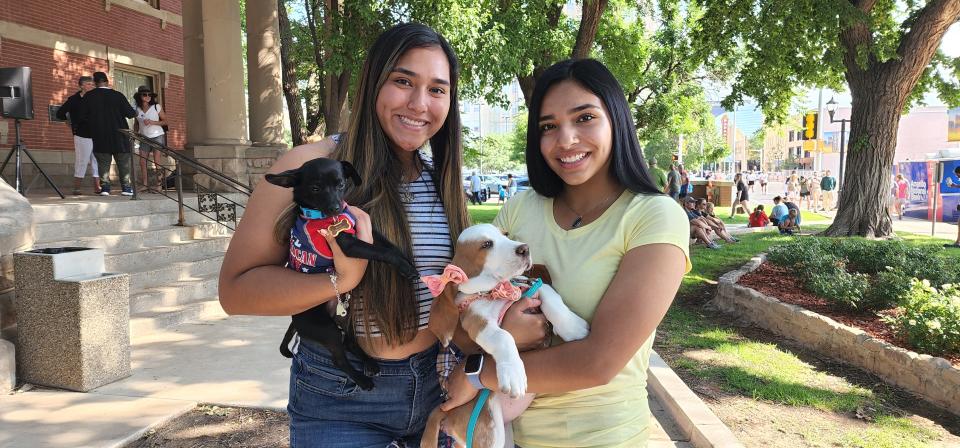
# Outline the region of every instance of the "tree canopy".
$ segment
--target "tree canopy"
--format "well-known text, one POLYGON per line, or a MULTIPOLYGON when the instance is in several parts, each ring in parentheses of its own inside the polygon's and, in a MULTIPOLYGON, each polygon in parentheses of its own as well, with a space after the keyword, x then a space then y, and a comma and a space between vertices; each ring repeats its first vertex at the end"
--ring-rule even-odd
POLYGON ((699 82, 707 71, 691 58, 692 34, 701 11, 697 4, 670 0, 632 2, 625 0, 582 0, 569 5, 563 0, 496 1, 486 0, 402 0, 387 2, 366 2, 302 0, 287 0, 289 29, 294 48, 289 59, 301 84, 300 93, 307 103, 305 126, 307 133, 331 133, 344 127, 342 120, 350 102, 347 97, 368 47, 379 33, 393 23, 412 20, 430 25, 447 38, 458 54, 462 67, 460 84, 462 98, 481 98, 491 104, 504 104, 501 89, 516 80, 528 101, 536 77, 551 64, 570 57, 594 57, 604 62, 619 79, 629 100, 635 104, 634 113, 641 139, 653 139, 647 133, 663 134, 661 128, 689 113, 689 107, 678 107, 689 95, 701 102, 699 82))
POLYGON ((889 172, 893 165, 897 130, 901 113, 920 100, 925 92, 933 88, 947 104, 960 105, 960 58, 947 58, 938 48, 948 28, 960 19, 960 0, 897 1, 893 0, 839 0, 828 2, 813 0, 694 0, 705 10, 695 33, 693 49, 699 60, 712 61, 722 67, 730 67, 731 92, 722 102, 729 108, 749 95, 763 107, 769 121, 782 120, 795 94, 804 86, 828 86, 838 90, 845 81, 853 99, 848 158, 840 163, 848 174, 841 182, 838 215, 825 234, 882 237, 893 234, 888 208, 889 172))

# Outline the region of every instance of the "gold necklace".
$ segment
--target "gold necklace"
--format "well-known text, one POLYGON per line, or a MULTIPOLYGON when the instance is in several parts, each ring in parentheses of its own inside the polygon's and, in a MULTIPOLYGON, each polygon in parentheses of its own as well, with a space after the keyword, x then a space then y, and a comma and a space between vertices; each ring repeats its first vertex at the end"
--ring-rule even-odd
POLYGON ((588 210, 584 213, 579 213, 575 210, 569 205, 567 203, 565 199, 558 197, 560 200, 560 204, 562 205, 570 211, 576 216, 575 220, 571 223, 571 230, 580 227, 583 223, 583 216, 584 216, 596 210, 619 194, 614 194, 605 198, 604 200, 588 210))

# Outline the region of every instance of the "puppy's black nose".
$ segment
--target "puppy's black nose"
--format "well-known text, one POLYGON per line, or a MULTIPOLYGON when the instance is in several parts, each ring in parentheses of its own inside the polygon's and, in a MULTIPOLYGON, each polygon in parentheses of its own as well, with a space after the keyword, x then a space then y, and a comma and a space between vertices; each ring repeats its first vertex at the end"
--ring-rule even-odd
POLYGON ((521 244, 516 248, 515 253, 520 256, 525 256, 529 255, 529 249, 527 244, 521 244))

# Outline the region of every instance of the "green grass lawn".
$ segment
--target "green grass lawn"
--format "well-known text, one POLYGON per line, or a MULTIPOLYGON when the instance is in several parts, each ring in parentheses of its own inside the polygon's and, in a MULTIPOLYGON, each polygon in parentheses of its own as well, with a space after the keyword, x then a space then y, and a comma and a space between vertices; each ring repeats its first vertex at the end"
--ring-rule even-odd
POLYGON ((487 223, 491 223, 496 216, 500 209, 501 205, 487 203, 480 205, 468 205, 468 212, 470 216, 472 224, 487 223))
MULTIPOLYGON (((803 355, 769 338, 756 338, 713 311, 704 311, 702 300, 713 293, 716 280, 724 273, 737 268, 772 245, 795 238, 770 231, 740 235, 741 243, 724 244, 720 250, 710 250, 697 245, 691 252, 693 270, 684 277, 678 299, 659 327, 656 348, 667 361, 687 382, 703 383, 730 396, 755 400, 758 407, 779 406, 794 409, 807 409, 809 413, 824 413, 817 420, 833 426, 830 430, 804 430, 800 421, 792 422, 784 415, 768 429, 751 427, 751 430, 782 430, 773 428, 795 428, 798 437, 814 446, 889 447, 922 447, 942 438, 946 431, 941 427, 919 423, 891 404, 889 390, 881 384, 866 387, 839 374, 833 374, 803 360, 803 355), (865 430, 856 415, 864 409, 872 410, 865 430)), ((944 240, 913 234, 900 234, 907 242, 919 244, 942 244, 944 240)), ((944 251, 944 256, 960 258, 960 251, 944 251)), ((825 227, 821 225, 807 228, 815 232, 825 227)), ((740 421, 727 421, 733 427, 740 421)))

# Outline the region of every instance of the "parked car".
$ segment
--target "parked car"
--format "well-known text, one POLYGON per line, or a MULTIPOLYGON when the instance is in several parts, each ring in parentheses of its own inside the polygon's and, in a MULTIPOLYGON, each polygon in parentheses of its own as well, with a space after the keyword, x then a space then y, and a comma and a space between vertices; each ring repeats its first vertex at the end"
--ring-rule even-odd
POLYGON ((528 176, 520 176, 515 178, 517 189, 517 193, 530 189, 530 184, 528 176))

